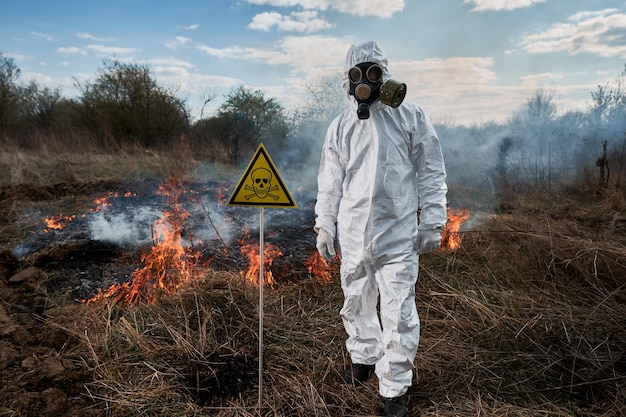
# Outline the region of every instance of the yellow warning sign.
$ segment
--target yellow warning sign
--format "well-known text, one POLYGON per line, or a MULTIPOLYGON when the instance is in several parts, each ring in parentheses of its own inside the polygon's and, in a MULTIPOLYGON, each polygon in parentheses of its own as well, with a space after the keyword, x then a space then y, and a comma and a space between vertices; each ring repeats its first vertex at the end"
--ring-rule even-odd
POLYGON ((265 148, 261 143, 252 159, 238 183, 228 202, 228 206, 247 206, 266 207, 297 208, 295 201, 289 192, 265 148))

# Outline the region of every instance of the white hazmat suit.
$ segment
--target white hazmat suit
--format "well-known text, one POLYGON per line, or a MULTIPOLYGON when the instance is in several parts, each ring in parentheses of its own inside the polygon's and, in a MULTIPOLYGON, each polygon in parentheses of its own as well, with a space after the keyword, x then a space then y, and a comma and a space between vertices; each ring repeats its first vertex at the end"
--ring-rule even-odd
MULTIPOLYGON (((340 248, 341 266, 340 270, 344 304, 340 313, 348 336, 346 344, 353 364, 375 365, 381 397, 393 398, 405 394, 412 382, 414 359, 418 348, 420 324, 415 301, 415 289, 418 273, 418 253, 438 248, 442 230, 446 222, 446 174, 439 139, 423 110, 417 105, 404 102, 396 109, 377 101, 370 106, 371 116, 364 120, 358 120, 354 96, 350 96, 350 107, 335 118, 328 128, 322 151, 318 177, 315 230, 318 234, 318 250, 326 249, 333 256, 332 242, 336 238, 340 248), (418 206, 421 210, 418 226, 418 206), (378 300, 380 317, 377 312, 378 300)), ((376 43, 371 41, 352 46, 348 52, 344 70, 344 86, 348 92, 348 70, 359 62, 376 62, 383 68, 383 81, 390 78, 386 57, 376 43)))

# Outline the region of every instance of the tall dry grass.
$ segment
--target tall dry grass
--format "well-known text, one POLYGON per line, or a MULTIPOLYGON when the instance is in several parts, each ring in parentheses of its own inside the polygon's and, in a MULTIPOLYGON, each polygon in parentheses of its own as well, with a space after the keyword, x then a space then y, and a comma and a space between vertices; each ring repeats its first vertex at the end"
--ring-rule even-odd
POLYGON ((63 135, 33 132, 26 139, 12 140, 6 137, 1 141, 0 152, 0 170, 7 174, 0 177, 0 186, 27 186, 31 187, 62 183, 89 183, 107 181, 140 181, 146 178, 166 178, 170 176, 182 177, 193 168, 196 162, 190 153, 189 145, 183 138, 166 150, 150 150, 143 147, 129 144, 122 146, 115 144, 112 140, 102 144, 94 138, 81 133, 67 133, 63 135))
MULTIPOLYGON (((472 230, 464 233, 461 249, 423 256, 416 300, 422 321, 421 344, 416 360, 416 385, 410 389, 411 416, 626 416, 626 250, 622 238, 626 224, 624 212, 614 212, 607 223, 606 206, 600 205, 521 203, 509 213, 488 216, 472 230)), ((337 369, 349 361, 344 346, 345 335, 338 314, 343 299, 335 270, 333 282, 327 285, 299 282, 266 293, 264 323, 264 393, 258 409, 258 289, 235 272, 208 272, 184 291, 154 304, 127 308, 105 303, 83 307, 89 325, 82 342, 89 347, 94 379, 88 386, 89 397, 112 415, 193 416, 350 416, 379 414, 381 404, 374 379, 359 389, 340 385, 337 369)))
MULTIPOLYGON (((626 416, 626 215, 622 195, 612 195, 604 199, 575 201, 566 196, 534 196, 530 193, 506 204, 507 211, 487 216, 464 233, 461 249, 422 256, 416 300, 422 321, 421 343, 416 360, 416 385, 409 391, 413 416, 626 416)), ((344 345, 345 334, 338 315, 342 300, 336 270, 330 285, 302 282, 286 285, 266 293, 264 323, 264 392, 261 409, 257 408, 258 289, 240 276, 240 271, 223 272, 207 271, 183 291, 154 303, 127 308, 104 302, 58 309, 55 321, 79 335, 83 360, 94 377, 84 392, 96 408, 114 416, 355 416, 381 413, 375 379, 357 389, 340 385, 337 369, 349 360, 344 345)), ((136 148, 93 148, 90 141, 47 138, 28 150, 8 143, 0 151, 0 168, 9 175, 0 178, 4 194, 59 183, 123 181, 192 172, 213 175, 213 168, 199 167, 183 146, 165 155, 136 148)), ((21 202, 7 199, 7 220, 19 215, 21 202)), ((6 235, 12 221, 0 225, 0 231, 6 235)))

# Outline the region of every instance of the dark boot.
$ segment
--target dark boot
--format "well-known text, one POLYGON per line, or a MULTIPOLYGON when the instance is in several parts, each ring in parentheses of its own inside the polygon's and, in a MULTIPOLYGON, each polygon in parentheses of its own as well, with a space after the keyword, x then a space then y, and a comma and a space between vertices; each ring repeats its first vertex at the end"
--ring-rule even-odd
POLYGON ((342 373, 342 378, 345 383, 351 385, 356 386, 360 386, 364 384, 370 377, 374 372, 375 365, 353 364, 350 366, 345 368, 342 373))
POLYGON ((384 413, 384 417, 405 417, 408 412, 407 403, 408 405, 408 398, 407 394, 401 395, 403 396, 392 398, 385 398, 384 413))

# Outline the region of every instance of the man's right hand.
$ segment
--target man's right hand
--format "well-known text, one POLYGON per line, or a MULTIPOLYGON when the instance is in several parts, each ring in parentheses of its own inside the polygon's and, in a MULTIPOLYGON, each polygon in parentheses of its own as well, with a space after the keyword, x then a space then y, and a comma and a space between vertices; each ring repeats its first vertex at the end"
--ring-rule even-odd
POLYGON ((334 258, 336 254, 334 246, 334 240, 332 236, 326 230, 319 228, 316 244, 317 249, 319 254, 324 258, 326 262, 330 262, 334 258))

